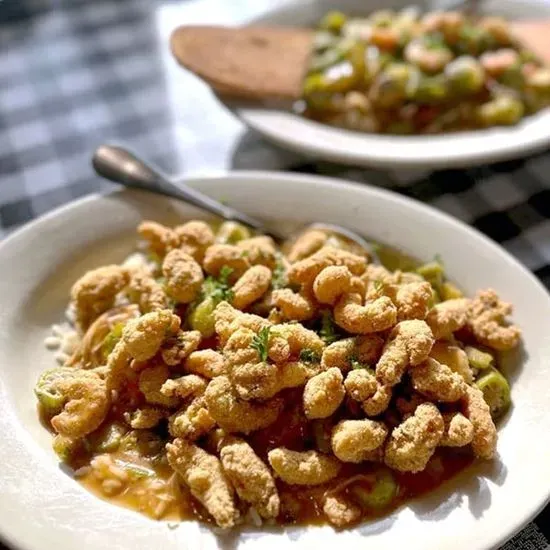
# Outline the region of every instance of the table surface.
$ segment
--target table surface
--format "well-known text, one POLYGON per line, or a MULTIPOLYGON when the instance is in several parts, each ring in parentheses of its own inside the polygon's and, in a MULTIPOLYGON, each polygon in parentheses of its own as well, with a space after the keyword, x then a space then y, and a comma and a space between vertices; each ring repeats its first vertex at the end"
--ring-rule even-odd
MULTIPOLYGON (((168 51, 167 39, 173 27, 183 23, 240 23, 286 0, 181 0, 177 2, 154 0, 8 0, 0 3, 0 210, 0 237, 47 211, 79 197, 111 187, 94 175, 89 162, 92 150, 105 141, 122 141, 173 175, 206 174, 229 169, 270 169, 325 174, 386 187, 430 204, 474 226, 505 247, 550 287, 550 154, 466 170, 445 170, 432 173, 395 173, 349 168, 313 159, 307 159, 271 146, 249 131, 215 99, 206 86, 175 64, 168 51)), ((550 506, 543 513, 502 548, 506 550, 550 550, 550 506)))

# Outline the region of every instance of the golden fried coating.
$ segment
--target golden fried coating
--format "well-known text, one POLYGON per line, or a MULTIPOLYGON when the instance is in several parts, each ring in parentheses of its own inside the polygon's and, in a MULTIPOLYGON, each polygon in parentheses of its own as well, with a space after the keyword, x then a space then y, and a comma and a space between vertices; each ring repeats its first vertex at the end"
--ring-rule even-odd
POLYGON ((225 360, 222 354, 212 349, 205 349, 192 352, 187 358, 184 365, 184 371, 191 373, 196 374, 209 379, 222 375, 226 373, 226 365, 225 360))
POLYGON ((393 273, 392 273, 382 265, 372 264, 368 264, 361 278, 366 282, 371 283, 381 283, 387 285, 396 284, 397 282, 393 273))
POLYGON ((236 243, 236 247, 241 250, 241 254, 248 260, 251 265, 262 265, 268 267, 271 271, 275 268, 277 261, 277 251, 274 243, 271 237, 263 235, 240 240, 236 243))
POLYGON ((123 330, 121 342, 123 343, 127 352, 130 356, 138 361, 146 361, 154 356, 159 350, 164 340, 171 334, 176 334, 180 324, 180 318, 173 314, 171 310, 162 310, 145 314, 138 319, 130 320, 126 325, 123 330))
POLYGON ((371 417, 380 415, 382 413, 388 408, 392 397, 392 387, 390 386, 384 385, 377 382, 377 387, 374 395, 363 402, 362 407, 366 415, 371 417))
POLYGON ((143 407, 131 413, 130 418, 130 426, 134 429, 151 429, 158 425, 161 420, 166 417, 166 411, 160 408, 154 407, 143 407))
POLYGON ((352 274, 346 266, 328 266, 321 271, 314 281, 313 286, 313 290, 316 300, 323 304, 334 305, 340 296, 351 292, 352 286, 352 274))
POLYGON ((169 378, 170 374, 168 367, 162 363, 154 366, 147 368, 140 372, 139 377, 139 388, 148 403, 168 407, 176 407, 179 401, 176 396, 168 396, 160 390, 169 378))
POLYGON ((342 464, 332 456, 321 453, 317 451, 296 452, 283 447, 279 447, 268 452, 268 460, 276 475, 286 483, 298 485, 317 485, 325 483, 337 476, 341 468, 342 464))
POLYGON ((116 295, 124 289, 130 280, 130 272, 127 268, 117 265, 109 265, 89 271, 74 284, 71 289, 71 300, 74 305, 77 325, 81 331, 85 331, 92 322, 101 314, 114 306, 116 295))
POLYGON ((331 416, 341 404, 345 395, 342 372, 337 368, 332 368, 309 379, 305 386, 303 396, 303 405, 305 414, 308 419, 324 418, 331 416))
POLYGON ((207 248, 204 256, 203 267, 207 273, 216 277, 220 274, 222 268, 226 267, 232 270, 229 279, 233 283, 244 274, 251 264, 244 250, 234 245, 222 244, 214 244, 207 248))
POLYGON ((472 423, 464 416, 460 413, 443 413, 443 418, 445 426, 443 436, 440 442, 440 446, 455 447, 461 447, 470 444, 472 441, 474 433, 474 429, 472 423))
POLYGON ((468 308, 471 301, 463 297, 442 302, 434 306, 427 315, 426 320, 431 329, 436 340, 447 338, 466 324, 468 317, 468 308))
POLYGON ((353 275, 360 275, 365 271, 366 265, 366 258, 343 250, 328 246, 324 246, 312 255, 306 258, 296 262, 291 265, 288 272, 288 278, 291 283, 302 284, 310 288, 315 279, 324 268, 331 266, 346 266, 353 275))
POLYGON ((465 395, 463 399, 463 414, 473 424, 473 438, 471 443, 473 451, 476 457, 484 459, 490 459, 494 457, 496 451, 497 437, 496 429, 490 413, 490 409, 483 396, 481 390, 473 386, 467 386, 465 395))
POLYGON ((269 289, 271 282, 272 273, 270 269, 262 265, 254 265, 245 272, 238 280, 232 288, 234 294, 232 302, 233 306, 238 309, 245 309, 253 303, 261 298, 269 289))
POLYGON ((199 447, 177 437, 172 443, 168 443, 166 447, 168 460, 170 464, 189 488, 193 496, 202 503, 220 527, 229 528, 234 526, 239 516, 235 501, 232 487, 223 471, 221 463, 215 456, 211 455, 199 447))
POLYGON ((200 332, 195 330, 191 331, 180 331, 175 336, 166 340, 162 347, 161 354, 163 360, 167 365, 172 366, 180 365, 192 353, 198 348, 201 342, 202 336, 200 332))
POLYGON ((137 231, 141 238, 147 241, 150 250, 159 256, 162 257, 170 250, 179 246, 179 239, 172 229, 153 221, 144 221, 138 226, 137 231))
POLYGON ((339 527, 344 527, 357 521, 361 515, 361 509, 340 493, 334 493, 326 496, 323 506, 323 511, 332 525, 339 527))
POLYGON ((354 334, 365 334, 382 331, 390 328, 396 323, 397 317, 397 310, 391 299, 385 296, 376 299, 363 305, 363 300, 360 294, 350 293, 342 296, 337 302, 334 308, 334 320, 336 324, 348 332, 354 334))
POLYGON ((297 293, 289 288, 274 290, 272 293, 272 300, 273 306, 279 309, 284 319, 290 321, 306 321, 312 318, 316 312, 316 305, 310 296, 304 292, 297 293))
POLYGON ((97 373, 91 370, 78 370, 74 376, 60 378, 54 382, 53 389, 66 399, 63 410, 51 419, 51 424, 55 431, 62 436, 73 438, 81 438, 97 429, 105 419, 111 403, 106 383, 97 373))
POLYGON ((213 379, 209 384, 204 395, 208 411, 220 427, 229 433, 240 432, 246 434, 267 427, 277 419, 283 408, 283 400, 276 397, 263 403, 255 403, 241 400, 226 376, 220 376, 213 379))
POLYGON ((390 296, 397 307, 398 313, 398 321, 418 319, 423 321, 431 307, 431 303, 433 299, 433 293, 431 285, 427 282, 414 282, 392 287, 390 296))
POLYGON ((412 384, 415 390, 425 396, 434 401, 447 402, 454 402, 460 399, 464 394, 467 386, 462 376, 454 372, 446 365, 440 363, 436 360, 429 357, 422 363, 414 367, 409 370, 412 384))
POLYGON ((227 302, 221 302, 216 308, 214 313, 215 319, 215 329, 221 341, 221 345, 225 344, 232 334, 241 328, 246 328, 251 330, 256 333, 260 331, 263 327, 268 327, 272 325, 268 320, 256 315, 244 313, 239 310, 234 308, 227 302))
POLYGON ((446 365, 454 372, 462 376, 462 377, 467 384, 471 384, 473 381, 473 374, 469 364, 468 358, 466 352, 459 347, 449 342, 443 341, 439 341, 434 344, 430 353, 430 357, 434 358, 441 363, 446 365))
POLYGON ((199 296, 204 278, 202 270, 200 266, 193 257, 181 250, 176 249, 169 252, 165 257, 162 266, 162 271, 165 278, 165 288, 168 296, 178 303, 191 303, 199 296))
POLYGON ((336 457, 343 462, 359 463, 365 460, 368 460, 374 450, 382 446, 388 434, 388 430, 384 423, 365 419, 361 420, 342 420, 335 426, 332 432, 331 441, 332 449, 336 457))
POLYGON ((303 350, 309 350, 318 357, 322 356, 325 344, 318 334, 312 330, 307 329, 303 325, 296 323, 274 324, 269 334, 284 339, 288 343, 290 355, 298 357, 303 350))
POLYGON ((376 392, 378 388, 377 382, 375 376, 365 368, 350 371, 347 375, 344 384, 347 395, 356 401, 363 402, 372 397, 376 392))
POLYGON ((169 428, 170 434, 174 437, 180 437, 187 440, 194 441, 205 435, 215 427, 216 423, 206 407, 204 397, 200 396, 194 398, 189 404, 178 411, 170 417, 169 424, 169 428))
POLYGON ((515 348, 519 343, 521 332, 517 326, 507 324, 506 317, 511 314, 512 310, 511 304, 502 302, 494 290, 491 289, 478 292, 475 297, 470 303, 467 326, 479 342, 495 350, 504 351, 515 348))
POLYGON ((424 469, 442 439, 444 431, 444 423, 441 414, 435 405, 428 403, 418 405, 414 414, 392 431, 385 449, 385 462, 390 468, 404 472, 418 472, 424 469))
POLYGON ((214 243, 214 234, 210 226, 206 223, 202 221, 192 221, 176 226, 173 230, 178 240, 178 245, 181 250, 194 258, 198 263, 202 263, 206 249, 214 243))
POLYGON ((169 300, 162 286, 145 270, 133 270, 127 289, 126 288, 125 292, 130 302, 137 304, 142 314, 160 310, 167 309, 169 305, 169 300))
POLYGON ((419 364, 426 359, 432 348, 434 341, 432 333, 426 322, 419 320, 409 320, 398 323, 391 332, 385 346, 381 357, 376 366, 376 377, 382 384, 392 386, 398 383, 409 365, 413 366, 419 364))
POLYGON ((328 238, 325 232, 318 230, 311 230, 300 235, 292 245, 288 253, 287 257, 290 263, 293 263, 312 255, 313 254, 323 247, 328 238))
POLYGON ((161 387, 160 392, 165 396, 170 398, 175 397, 182 399, 185 399, 191 396, 199 396, 203 394, 206 389, 208 381, 200 376, 194 374, 190 374, 174 379, 169 379, 165 381, 161 387))
POLYGON ((280 500, 273 476, 269 468, 257 455, 252 448, 245 440, 232 436, 224 436, 219 446, 220 458, 224 472, 234 487, 237 493, 242 500, 251 504, 263 518, 274 518, 278 516, 280 507, 280 500))

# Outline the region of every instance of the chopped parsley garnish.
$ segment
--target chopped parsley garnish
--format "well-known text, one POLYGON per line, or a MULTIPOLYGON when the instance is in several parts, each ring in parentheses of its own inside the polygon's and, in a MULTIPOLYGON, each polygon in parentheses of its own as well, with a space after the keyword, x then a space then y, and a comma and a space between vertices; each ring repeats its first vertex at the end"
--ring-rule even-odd
POLYGON ((301 362, 308 363, 318 363, 321 359, 318 353, 311 349, 306 348, 301 350, 299 357, 301 362))
POLYGON ((374 288, 376 292, 383 291, 385 284, 382 280, 378 279, 374 281, 374 288))
POLYGON ((322 311, 321 328, 318 334, 326 344, 330 344, 336 341, 341 338, 338 334, 333 320, 331 312, 327 310, 322 311))
POLYGON ((283 263, 280 257, 278 257, 273 271, 271 285, 274 290, 281 289, 285 287, 287 283, 286 271, 283 263))
POLYGON ((268 343, 270 331, 270 326, 265 326, 254 336, 252 341, 250 345, 251 348, 257 351, 260 358, 263 362, 267 361, 268 353, 268 343))
POLYGON ((212 276, 207 277, 203 285, 203 299, 210 298, 217 304, 222 301, 226 301, 231 302, 234 296, 234 294, 228 281, 229 277, 233 273, 233 269, 227 266, 223 266, 220 271, 218 278, 210 277, 212 276))

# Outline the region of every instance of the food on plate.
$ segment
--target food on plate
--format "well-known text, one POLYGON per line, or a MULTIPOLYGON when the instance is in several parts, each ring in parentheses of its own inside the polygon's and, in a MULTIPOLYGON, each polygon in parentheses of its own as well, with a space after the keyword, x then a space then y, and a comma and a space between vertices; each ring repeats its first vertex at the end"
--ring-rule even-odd
POLYGON ((333 125, 370 133, 403 134, 427 134, 516 124, 525 116, 536 112, 550 104, 550 69, 516 39, 509 24, 504 20, 494 17, 471 18, 459 12, 434 12, 421 15, 416 9, 409 8, 398 12, 382 10, 363 18, 348 16, 340 12, 328 12, 318 24, 308 71, 304 81, 300 108, 305 116, 333 125))
POLYGON ((497 440, 495 422, 511 407, 510 385, 499 368, 501 354, 520 345, 521 331, 507 319, 513 310, 492 290, 482 290, 469 299, 446 276, 439 258, 422 265, 390 248, 379 245, 377 265, 364 249, 335 235, 315 229, 279 247, 266 235, 256 235, 233 221, 216 225, 194 220, 172 228, 148 220, 138 226, 139 249, 119 265, 102 266, 85 273, 72 287, 66 325, 56 325, 45 344, 55 351, 59 366, 44 370, 34 388, 43 418, 54 434, 53 449, 86 487, 110 501, 133 508, 156 519, 198 519, 226 529, 245 523, 330 523, 341 528, 384 513, 433 488, 476 459, 490 460, 495 456, 497 440))

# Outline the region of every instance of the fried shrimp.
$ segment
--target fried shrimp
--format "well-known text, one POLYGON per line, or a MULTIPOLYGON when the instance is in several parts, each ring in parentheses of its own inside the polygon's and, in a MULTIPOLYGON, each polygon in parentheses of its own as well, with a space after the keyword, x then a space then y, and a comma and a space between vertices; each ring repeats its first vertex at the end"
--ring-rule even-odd
POLYGON ((130 280, 130 275, 129 270, 121 266, 115 265, 109 265, 89 271, 72 286, 71 293, 71 300, 74 305, 76 320, 79 328, 83 331, 101 314, 114 306, 116 295, 124 289, 130 280))
POLYGON ((344 420, 338 423, 332 431, 331 442, 332 448, 336 457, 343 462, 347 462, 358 463, 368 459, 372 455, 372 451, 376 450, 382 446, 386 438, 388 431, 384 423, 365 419, 363 420, 344 420))
POLYGON ((468 317, 469 300, 464 298, 456 298, 458 299, 448 300, 436 305, 428 314, 426 318, 426 322, 430 327, 436 340, 447 338, 466 324, 468 317))
POLYGON ((218 458, 208 453, 199 447, 180 438, 176 438, 172 443, 167 444, 167 455, 169 463, 189 488, 194 497, 202 503, 221 528, 232 528, 240 515, 236 507, 232 486, 223 471, 222 465, 218 458))
POLYGON ((476 387, 468 386, 463 401, 463 411, 464 415, 471 423, 473 427, 473 437, 471 442, 473 453, 478 457, 484 459, 490 459, 494 457, 496 451, 497 435, 496 428, 491 416, 489 407, 483 397, 483 393, 476 387))
POLYGON ((250 305, 261 298, 268 290, 270 286, 272 274, 270 269, 262 265, 254 265, 245 272, 238 280, 232 288, 234 294, 232 302, 233 306, 238 309, 245 309, 250 305))
POLYGON ((345 390, 343 384, 343 377, 341 371, 337 368, 332 368, 311 378, 306 384, 303 395, 303 404, 305 413, 308 419, 321 418, 325 418, 332 415, 342 402, 345 395, 345 390))
POLYGON ((132 272, 128 286, 125 291, 130 302, 137 304, 142 313, 147 313, 160 310, 168 309, 169 301, 164 289, 147 271, 139 269, 132 272))
POLYGON ((334 308, 334 319, 336 324, 348 332, 355 334, 365 334, 383 331, 392 327, 396 323, 397 317, 397 310, 391 299, 385 296, 378 298, 373 301, 364 304, 360 294, 352 293, 344 295, 339 299, 334 308))
POLYGON ((167 294, 178 303, 190 303, 198 297, 204 279, 201 267, 192 256, 180 250, 172 250, 165 256, 162 266, 162 271, 166 281, 165 286, 167 294))
POLYGON ((316 451, 297 452, 281 447, 269 451, 268 456, 268 460, 276 475, 286 483, 298 485, 317 485, 325 483, 337 476, 341 468, 341 463, 335 458, 316 451))

